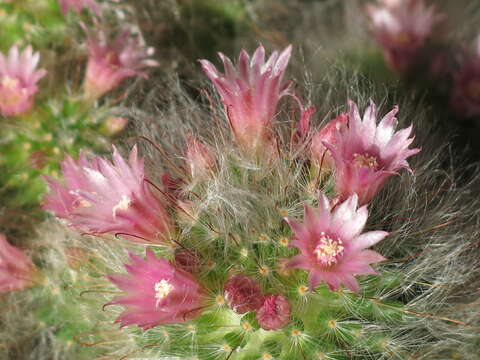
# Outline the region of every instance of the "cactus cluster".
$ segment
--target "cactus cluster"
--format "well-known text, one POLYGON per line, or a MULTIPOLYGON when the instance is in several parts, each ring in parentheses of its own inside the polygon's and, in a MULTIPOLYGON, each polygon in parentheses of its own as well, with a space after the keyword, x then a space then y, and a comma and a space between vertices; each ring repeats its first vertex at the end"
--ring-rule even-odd
MULTIPOLYGON (((392 176, 403 168, 410 169, 406 159, 420 150, 411 148, 410 128, 396 131, 396 108, 378 122, 375 104, 368 105, 362 120, 356 105, 350 101, 347 122, 336 118, 326 126, 334 133, 325 136, 323 157, 330 150, 329 166, 324 166, 310 140, 324 129, 316 130, 309 110, 293 91, 284 93, 301 103, 300 122, 283 112, 275 121, 250 116, 248 104, 250 91, 242 88, 244 111, 236 108, 237 126, 258 126, 263 132, 235 132, 226 98, 220 93, 221 106, 212 104, 211 113, 202 118, 210 136, 202 137, 185 130, 183 155, 166 153, 168 138, 156 143, 144 135, 142 147, 153 163, 144 164, 135 147, 126 161, 116 149, 111 160, 83 155, 77 160, 68 157, 62 165, 64 180, 49 179, 50 192, 45 199, 45 207, 83 235, 66 235, 55 224, 44 244, 57 241, 53 248, 41 250, 46 256, 43 287, 30 289, 37 302, 35 316, 42 326, 51 330, 64 354, 92 352, 103 356, 200 359, 420 359, 440 350, 457 351, 444 341, 449 333, 461 344, 466 344, 478 318, 463 319, 458 298, 476 270, 470 251, 473 225, 457 214, 460 205, 473 209, 475 201, 467 202, 453 184, 446 184, 443 176, 433 181, 429 172, 436 171, 434 162, 411 166, 415 175, 392 176)), ((255 101, 260 102, 269 89, 268 66, 263 67, 262 47, 250 60, 245 52, 228 71, 238 71, 236 80, 229 83, 220 74, 215 85, 255 87, 266 82, 255 101), (248 75, 257 69, 262 77, 248 75)))
MULTIPOLYGON (((111 117, 109 99, 103 98, 127 78, 147 76, 147 69, 158 64, 134 26, 109 26, 113 9, 130 18, 132 10, 151 7, 151 0, 141 0, 138 4, 60 0, 47 8, 64 21, 86 20, 77 29, 87 39, 84 83, 73 85, 74 96, 56 88, 54 97, 42 103, 42 88, 35 108, 36 77, 34 71, 38 57, 28 47, 19 63, 27 65, 34 80, 21 82, 22 71, 11 71, 10 62, 0 55, 0 109, 11 125, 22 123, 30 132, 8 131, 8 151, 0 155, 0 165, 16 174, 9 185, 29 190, 19 192, 17 203, 26 205, 48 186, 41 205, 51 216, 38 230, 27 254, 7 242, 13 240, 0 235, 0 301, 7 310, 1 314, 0 355, 10 359, 153 359, 220 360, 476 359, 480 338, 478 237, 480 208, 475 194, 479 170, 474 166, 467 168, 449 153, 449 143, 435 132, 426 109, 374 87, 349 69, 332 66, 319 83, 295 84, 288 69, 290 58, 299 56, 294 45, 268 55, 262 44, 251 54, 242 49, 236 61, 219 52, 223 70, 214 65, 215 59, 199 60, 199 66, 210 82, 199 82, 201 91, 177 80, 145 79, 146 97, 137 87, 117 110, 123 118, 111 117), (102 135, 124 127, 128 116, 133 136, 114 146, 110 157, 104 155, 106 142, 102 135), (27 163, 29 171, 17 170, 27 163)), ((385 55, 393 68, 402 69, 412 61, 412 52, 397 53, 408 39, 389 33, 385 55)), ((424 37, 441 18, 419 0, 409 4, 418 7, 416 17, 428 16, 412 51, 424 45, 424 37)), ((185 8, 231 13, 232 19, 245 9, 236 2, 219 9, 208 0, 195 5, 185 2, 185 8)), ((23 2, 1 5, 7 9, 21 8, 23 2)), ((375 21, 380 7, 370 7, 370 15, 375 21)), ((397 1, 381 1, 394 12, 397 1)), ((10 59, 18 60, 18 48, 12 47, 10 59)), ((148 33, 148 23, 138 24, 148 33)), ((398 20, 409 20, 402 11, 398 20)))

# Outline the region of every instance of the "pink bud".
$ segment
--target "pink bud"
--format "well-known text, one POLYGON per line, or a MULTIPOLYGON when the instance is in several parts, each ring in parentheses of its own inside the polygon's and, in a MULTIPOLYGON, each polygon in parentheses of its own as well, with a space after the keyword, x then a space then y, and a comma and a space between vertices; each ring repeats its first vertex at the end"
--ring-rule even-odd
POLYGON ((342 113, 335 118, 331 120, 321 129, 314 134, 311 145, 311 151, 312 159, 316 164, 316 165, 326 169, 332 169, 334 166, 334 162, 327 148, 323 145, 323 141, 334 144, 336 143, 336 133, 342 129, 347 127, 349 117, 347 113, 342 113))
POLYGON ((124 130, 128 123, 128 119, 127 118, 119 117, 110 117, 106 120, 105 124, 107 131, 109 135, 115 135, 119 133, 124 130))
POLYGON ((201 261, 198 255, 192 250, 185 249, 181 249, 175 252, 175 266, 184 270, 192 274, 198 273, 201 269, 201 261))
POLYGON ((315 106, 310 106, 310 107, 301 109, 301 117, 297 127, 297 131, 296 136, 298 140, 302 141, 306 139, 310 130, 311 126, 310 121, 311 117, 315 114, 316 110, 315 106))
POLYGON ((28 160, 33 169, 40 170, 45 166, 47 161, 47 157, 44 151, 40 150, 37 150, 32 152, 28 158, 28 160))
POLYGON ((215 165, 215 157, 211 149, 190 135, 187 139, 186 161, 189 168, 192 178, 202 178, 207 177, 215 165))
POLYGON ((280 295, 272 294, 268 294, 264 299, 263 304, 257 312, 256 318, 260 326, 265 330, 276 330, 280 329, 284 327, 289 323, 290 319, 291 307, 288 301, 284 296, 280 295))
POLYGON ((9 244, 4 236, 0 234, 0 292, 6 292, 20 290, 32 286, 35 280, 38 276, 38 272, 36 267, 32 263, 28 256, 27 256, 19 249, 9 244))
POLYGON ((256 280, 245 275, 239 274, 229 278, 224 287, 224 296, 230 308, 237 313, 242 314, 260 308, 263 302, 263 296, 259 286, 256 280))
POLYGON ((182 186, 184 183, 181 179, 172 177, 168 174, 164 174, 161 178, 161 181, 166 192, 172 197, 177 200, 180 199, 184 198, 182 195, 182 186))

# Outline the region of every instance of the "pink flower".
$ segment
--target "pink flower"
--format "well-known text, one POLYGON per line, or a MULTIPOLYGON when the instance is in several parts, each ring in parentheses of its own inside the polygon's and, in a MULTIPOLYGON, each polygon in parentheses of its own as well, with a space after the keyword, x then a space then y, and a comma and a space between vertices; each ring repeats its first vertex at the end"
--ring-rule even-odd
POLYGON ((263 296, 259 285, 255 279, 242 274, 230 276, 224 286, 224 296, 230 308, 237 313, 242 314, 260 308, 263 302, 263 296))
POLYGON ((118 117, 112 116, 107 119, 105 123, 105 127, 109 135, 114 136, 118 134, 124 130, 128 124, 128 119, 123 117, 118 117))
POLYGON ((327 149, 323 144, 323 142, 327 142, 333 145, 337 144, 336 143, 335 136, 337 131, 339 131, 343 128, 347 127, 348 121, 348 113, 343 113, 331 120, 322 128, 314 134, 312 140, 310 149, 312 158, 316 165, 322 167, 322 169, 334 169, 334 162, 330 154, 327 149))
POLYGON ((69 11, 73 11, 78 14, 81 14, 82 9, 86 8, 92 11, 96 16, 101 16, 101 11, 100 7, 95 0, 57 0, 59 1, 62 13, 66 16, 69 11))
POLYGON ((246 151, 256 153, 263 150, 271 144, 273 121, 277 112, 277 106, 281 97, 289 94, 290 82, 283 82, 283 76, 291 55, 291 46, 289 46, 280 54, 275 50, 265 63, 265 50, 261 44, 251 58, 245 50, 241 51, 236 68, 231 60, 221 53, 219 55, 224 65, 224 73, 220 73, 213 64, 206 60, 200 60, 203 70, 215 86, 221 98, 235 138, 238 144, 246 151))
POLYGON ((20 115, 28 111, 33 106, 34 95, 38 90, 36 84, 40 79, 46 75, 47 71, 43 69, 35 70, 40 58, 39 52, 33 53, 32 47, 28 46, 23 52, 19 52, 19 48, 15 45, 11 47, 7 57, 0 52, 0 113, 6 116, 11 116, 20 115))
POLYGON ((256 318, 258 322, 262 329, 267 330, 277 330, 282 328, 286 326, 290 321, 291 306, 288 301, 283 295, 270 294, 265 297, 262 306, 257 310, 256 318))
POLYGON ((4 235, 0 234, 0 292, 6 292, 20 290, 32 286, 35 280, 38 276, 38 271, 29 258, 19 249, 9 244, 4 235))
POLYGON ((153 48, 146 48, 140 35, 134 34, 131 27, 124 27, 116 36, 112 41, 110 35, 99 29, 95 29, 90 33, 84 26, 87 36, 88 60, 85 81, 85 94, 88 99, 96 99, 118 86, 124 79, 134 76, 138 76, 147 77, 146 73, 139 70, 149 66, 158 66, 157 62, 148 58, 153 52, 153 48))
POLYGON ((452 98, 452 105, 460 112, 467 116, 472 116, 480 114, 480 35, 478 38, 474 55, 469 57, 462 66, 455 76, 454 83, 454 88, 452 98))
POLYGON ((130 253, 132 264, 124 266, 129 274, 114 274, 108 276, 109 280, 126 293, 125 295, 116 297, 105 305, 123 305, 126 309, 115 322, 120 322, 122 327, 133 324, 137 325, 145 330, 162 324, 179 323, 191 320, 199 315, 204 297, 203 290, 195 278, 190 274, 174 266, 165 259, 156 257, 152 250, 147 249, 145 259, 130 253))
POLYGON ((383 46, 384 55, 391 68, 397 71, 402 72, 408 69, 412 64, 416 57, 418 52, 424 45, 426 41, 431 34, 435 25, 443 19, 443 16, 436 13, 434 6, 427 7, 423 0, 407 0, 403 1, 393 0, 379 0, 379 4, 375 5, 371 4, 367 4, 367 12, 370 18, 371 27, 375 37, 379 43, 383 46))
POLYGON ((383 256, 374 251, 365 249, 382 240, 389 233, 382 231, 374 231, 361 234, 367 220, 368 214, 366 205, 357 209, 358 198, 355 194, 339 205, 332 211, 329 201, 324 195, 320 193, 318 209, 314 209, 305 204, 304 209, 304 223, 300 224, 296 220, 289 218, 285 219, 294 232, 295 238, 291 245, 300 250, 300 254, 292 258, 289 265, 293 268, 303 269, 309 272, 310 289, 313 291, 322 281, 326 283, 332 291, 338 289, 342 283, 352 291, 358 291, 359 285, 354 276, 368 274, 376 274, 369 264, 375 263, 384 260, 383 256))
POLYGON ((186 161, 191 175, 193 179, 198 178, 204 178, 211 174, 216 162, 215 156, 212 150, 201 142, 196 139, 191 135, 187 138, 186 161))
POLYGON ((171 229, 171 222, 163 204, 159 200, 151 191, 149 186, 145 181, 143 159, 137 159, 137 148, 133 147, 127 164, 114 146, 113 163, 95 156, 90 163, 82 151, 78 162, 67 156, 62 163, 62 169, 65 183, 63 184, 51 178, 46 178, 51 191, 44 200, 44 209, 52 211, 57 217, 65 219, 73 226, 82 231, 100 234, 107 233, 120 233, 126 235, 128 240, 135 241, 159 242, 168 240, 171 229))
POLYGON ((371 102, 365 113, 362 121, 355 102, 349 101, 349 116, 348 127, 343 127, 336 132, 335 141, 328 142, 324 140, 323 145, 329 149, 335 162, 335 188, 340 200, 344 200, 354 193, 358 194, 360 203, 364 204, 371 200, 380 189, 388 178, 402 168, 411 171, 406 159, 420 151, 420 149, 408 149, 409 145, 413 142, 414 138, 409 138, 413 126, 394 132, 398 122, 395 116, 398 111, 398 106, 384 116, 378 125, 376 124, 377 114, 375 103, 371 102))

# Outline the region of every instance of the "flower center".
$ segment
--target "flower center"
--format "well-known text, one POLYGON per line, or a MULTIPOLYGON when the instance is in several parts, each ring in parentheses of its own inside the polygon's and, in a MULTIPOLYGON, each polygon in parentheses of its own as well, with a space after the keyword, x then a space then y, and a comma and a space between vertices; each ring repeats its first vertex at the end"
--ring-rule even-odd
POLYGON ((476 101, 480 101, 480 79, 474 79, 473 81, 469 82, 468 87, 468 92, 471 97, 476 101))
POLYGON ((3 106, 14 106, 20 103, 25 100, 26 93, 26 89, 20 87, 20 80, 8 76, 4 76, 0 81, 1 90, 0 93, 0 103, 3 106))
POLYGON ((1 85, 4 87, 12 89, 19 87, 19 80, 15 78, 13 78, 9 76, 5 76, 2 78, 1 85))
POLYGON ((317 258, 317 261, 325 265, 329 266, 338 262, 340 255, 344 252, 344 247, 340 239, 335 240, 327 236, 322 232, 319 240, 314 252, 317 258))
POLYGON ((155 283, 154 288, 155 290, 156 308, 158 308, 159 303, 174 290, 174 287, 167 280, 163 279, 159 282, 155 283))
POLYGON ((105 56, 105 60, 109 65, 114 66, 116 67, 121 65, 120 60, 116 53, 112 51, 109 51, 105 56))
POLYGON ((352 156, 354 156, 354 161, 356 166, 359 167, 369 167, 375 170, 378 166, 377 158, 374 156, 367 154, 369 153, 361 154, 356 153, 352 156))
POLYGON ((395 45, 404 46, 410 44, 410 37, 408 34, 404 33, 400 33, 393 38, 393 43, 397 44, 395 45))
POLYGON ((125 211, 126 209, 127 211, 130 206, 131 202, 131 200, 128 196, 124 195, 122 195, 121 200, 114 206, 112 210, 113 214, 113 218, 116 218, 117 212, 117 211, 121 210, 125 211))

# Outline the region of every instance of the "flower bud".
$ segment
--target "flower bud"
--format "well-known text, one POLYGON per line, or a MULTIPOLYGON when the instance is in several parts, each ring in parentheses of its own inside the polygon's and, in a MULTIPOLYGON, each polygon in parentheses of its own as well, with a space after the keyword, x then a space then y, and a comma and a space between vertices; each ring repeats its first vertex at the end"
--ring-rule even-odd
POLYGON ((34 285, 35 281, 39 277, 38 269, 33 264, 28 256, 24 254, 21 250, 9 244, 5 237, 0 233, 0 293, 3 292, 15 291, 24 289, 34 285))
POLYGON ((190 171, 192 178, 204 178, 208 176, 212 169, 215 165, 215 157, 211 149, 196 139, 192 136, 188 136, 187 141, 186 157, 186 161, 190 171))
POLYGON ((128 119, 123 117, 114 117, 112 116, 107 119, 105 123, 106 130, 108 134, 112 136, 118 134, 124 130, 128 123, 128 119))
POLYGON ((175 252, 175 266, 184 270, 192 274, 198 273, 201 269, 201 261, 199 257, 193 250, 184 249, 180 249, 175 252))
POLYGON ((288 301, 283 295, 270 294, 265 296, 263 304, 257 312, 256 318, 260 326, 265 330, 277 330, 283 328, 290 322, 291 307, 288 301))
POLYGON ((230 308, 234 311, 240 314, 260 308, 263 302, 263 296, 256 280, 245 275, 239 274, 229 278, 224 287, 224 296, 230 308))

